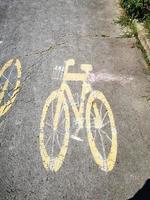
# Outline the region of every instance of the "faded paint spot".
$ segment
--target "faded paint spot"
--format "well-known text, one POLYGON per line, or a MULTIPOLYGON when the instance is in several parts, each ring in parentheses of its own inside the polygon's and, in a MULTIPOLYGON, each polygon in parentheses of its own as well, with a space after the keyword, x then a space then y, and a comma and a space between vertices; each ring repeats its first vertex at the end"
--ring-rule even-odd
POLYGON ((102 81, 107 82, 118 82, 123 85, 128 83, 132 81, 133 80, 135 79, 131 76, 118 75, 112 74, 105 72, 97 72, 99 73, 94 74, 96 73, 90 73, 89 76, 88 81, 91 82, 98 82, 102 81))

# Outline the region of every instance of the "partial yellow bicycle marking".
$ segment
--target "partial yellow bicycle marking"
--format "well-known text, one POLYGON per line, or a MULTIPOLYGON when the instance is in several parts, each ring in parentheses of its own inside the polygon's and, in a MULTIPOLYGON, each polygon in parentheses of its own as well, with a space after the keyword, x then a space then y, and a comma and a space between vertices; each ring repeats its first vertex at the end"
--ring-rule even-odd
POLYGON ((115 125, 113 114, 110 106, 105 97, 101 92, 97 91, 93 91, 90 96, 88 100, 88 101, 86 109, 86 122, 88 133, 88 139, 91 151, 95 160, 95 161, 100 167, 103 171, 110 171, 113 169, 116 162, 117 150, 117 134, 116 130, 115 125), (112 143, 109 155, 108 154, 107 160, 104 160, 101 154, 98 150, 96 146, 95 140, 91 131, 90 115, 90 111, 91 111, 93 103, 96 98, 103 102, 107 110, 111 125, 112 137, 112 143), (106 169, 104 164, 106 161, 107 167, 106 169))
MULTIPOLYGON (((40 130, 40 150, 43 163, 46 170, 51 169, 51 171, 57 172, 60 168, 63 162, 67 152, 70 134, 69 132, 70 124, 70 116, 66 98, 67 97, 70 103, 70 105, 75 116, 75 118, 78 123, 79 129, 83 128, 84 121, 82 116, 85 114, 86 121, 87 135, 90 148, 95 161, 98 166, 104 171, 111 171, 115 165, 117 152, 117 134, 114 120, 112 111, 110 106, 105 97, 101 92, 97 91, 93 91, 91 85, 86 82, 90 71, 92 71, 92 65, 88 64, 82 64, 81 69, 85 73, 68 73, 69 67, 75 65, 74 59, 70 59, 65 62, 65 68, 63 80, 59 90, 53 92, 47 99, 43 108, 41 117, 40 130), (63 143, 59 153, 55 158, 51 158, 46 149, 44 135, 45 120, 50 104, 57 98, 56 109, 54 114, 54 118, 52 123, 54 132, 58 127, 60 111, 62 106, 65 112, 65 131, 63 143), (96 104, 94 101, 96 98, 102 102, 107 110, 111 126, 112 138, 110 151, 108 155, 107 159, 103 158, 96 145, 95 140, 91 131, 91 124, 90 117, 92 106, 95 114, 94 120, 94 124, 97 129, 102 127, 102 119, 96 104), (77 107, 72 93, 70 88, 66 82, 69 81, 82 81, 82 89, 80 103, 79 108, 77 107), (86 106, 86 111, 85 108, 85 102, 87 93, 91 93, 89 97, 88 102, 86 106)), ((75 136, 73 136, 78 140, 81 139, 75 136)))
MULTIPOLYGON (((20 87, 21 71, 21 64, 19 60, 17 59, 16 58, 15 64, 17 71, 17 80, 11 96, 7 102, 0 106, 0 117, 4 115, 10 108, 15 100, 18 92, 19 92, 20 87)), ((0 105, 2 101, 7 90, 9 84, 9 80, 7 78, 6 81, 4 83, 3 87, 1 88, 0 97, 0 105)), ((0 78, 1 78, 6 70, 10 67, 11 67, 12 63, 13 63, 14 59, 12 59, 10 60, 4 64, 4 65, 0 70, 0 78)))
MULTIPOLYGON (((5 92, 7 89, 9 82, 8 78, 5 82, 1 92, 0 93, 0 104, 1 102, 2 101, 5 94, 5 92)), ((0 71, 0 78, 2 76, 5 71, 5 69, 6 71, 8 67, 10 67, 13 61, 13 59, 10 60, 4 65, 0 71)))

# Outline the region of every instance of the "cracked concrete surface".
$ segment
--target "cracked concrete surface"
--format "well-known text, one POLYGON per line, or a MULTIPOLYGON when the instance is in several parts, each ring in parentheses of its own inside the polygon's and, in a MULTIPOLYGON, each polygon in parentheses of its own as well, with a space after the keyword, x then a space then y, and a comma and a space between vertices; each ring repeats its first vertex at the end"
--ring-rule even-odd
MULTIPOLYGON (((114 21, 118 15, 118 6, 117 1, 106 0, 102 1, 94 0, 68 0, 64 1, 60 0, 55 1, 23 0, 0 0, 0 42, 0 67, 11 58, 19 58, 22 64, 22 76, 21 89, 14 104, 6 115, 0 119, 0 200, 10 200, 14 199, 19 200, 89 200, 125 200, 131 197, 143 184, 149 177, 150 165, 149 153, 150 149, 150 136, 149 132, 150 126, 150 108, 145 97, 149 96, 150 92, 150 84, 143 72, 144 64, 144 60, 141 53, 137 47, 133 48, 135 42, 135 38, 121 38, 123 33, 120 27, 114 21), (93 88, 102 91, 105 95, 110 103, 114 114, 118 135, 118 147, 117 160, 114 170, 107 174, 100 170, 95 163, 91 154, 87 140, 85 128, 80 132, 84 140, 83 144, 70 139, 68 151, 66 158, 63 165, 58 173, 46 172, 43 166, 39 149, 39 131, 40 117, 45 100, 52 91, 59 88, 62 79, 53 80, 53 71, 56 66, 64 66, 64 61, 70 58, 74 58, 77 64, 75 71, 79 73, 79 65, 82 63, 88 63, 93 65, 93 74, 99 78, 91 82, 93 88), (133 79, 122 84, 121 77, 133 77, 133 79), (120 77, 119 81, 113 77, 120 77)), ((78 85, 75 84, 71 86, 77 93, 79 90, 78 85)))

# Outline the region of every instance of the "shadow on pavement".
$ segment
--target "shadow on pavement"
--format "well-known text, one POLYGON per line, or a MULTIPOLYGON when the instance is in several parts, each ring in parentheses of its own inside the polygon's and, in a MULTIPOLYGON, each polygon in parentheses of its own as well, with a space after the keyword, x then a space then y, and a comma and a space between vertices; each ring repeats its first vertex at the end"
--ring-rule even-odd
POLYGON ((150 200, 150 179, 148 179, 144 185, 134 196, 135 197, 133 197, 127 200, 150 200))

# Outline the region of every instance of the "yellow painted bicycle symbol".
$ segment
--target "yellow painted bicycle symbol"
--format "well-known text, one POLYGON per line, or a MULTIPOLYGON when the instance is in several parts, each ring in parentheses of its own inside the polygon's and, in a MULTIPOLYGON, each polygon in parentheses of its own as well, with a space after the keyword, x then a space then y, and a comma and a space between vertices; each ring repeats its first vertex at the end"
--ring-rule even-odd
POLYGON ((11 107, 15 100, 18 93, 20 89, 21 70, 21 64, 19 60, 17 59, 12 59, 10 60, 4 64, 4 65, 0 70, 0 117, 4 115, 11 107), (14 74, 12 74, 12 71, 15 70, 14 74))
POLYGON ((47 99, 43 108, 40 125, 40 134, 39 138, 40 146, 40 151, 43 163, 46 170, 50 169, 52 171, 57 172, 62 165, 66 155, 68 148, 69 139, 71 138, 78 141, 82 141, 78 134, 80 129, 86 127, 88 140, 91 152, 96 163, 100 168, 102 170, 107 172, 112 170, 114 166, 116 161, 117 151, 117 133, 114 120, 113 114, 110 105, 105 97, 102 92, 98 91, 93 91, 91 85, 87 81, 90 71, 92 71, 92 65, 88 64, 81 64, 81 69, 85 73, 69 73, 68 71, 69 67, 75 65, 74 59, 70 59, 65 62, 65 68, 64 72, 63 81, 59 89, 55 91, 53 91, 47 99), (82 81, 82 88, 79 108, 77 107, 73 96, 70 88, 67 83, 67 81, 82 81), (70 124, 71 124, 69 108, 69 102, 75 117, 78 127, 74 135, 70 135, 70 124), (85 107, 85 102, 87 94, 89 94, 86 106, 85 107), (85 121, 84 118, 84 111, 85 113, 85 121))

